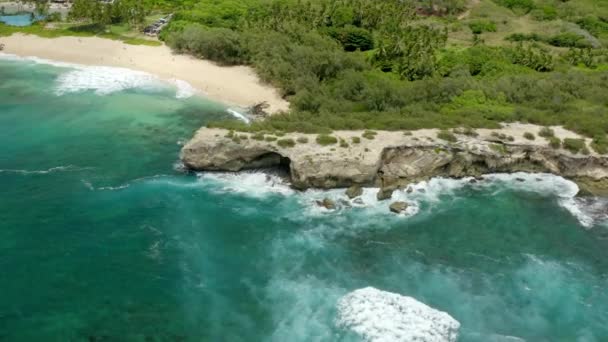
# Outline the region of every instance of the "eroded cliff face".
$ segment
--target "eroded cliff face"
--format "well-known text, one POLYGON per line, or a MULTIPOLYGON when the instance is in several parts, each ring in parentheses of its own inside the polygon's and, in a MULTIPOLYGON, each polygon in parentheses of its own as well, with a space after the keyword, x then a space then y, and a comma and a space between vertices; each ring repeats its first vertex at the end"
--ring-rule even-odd
MULTIPOLYGON (((296 144, 291 147, 272 139, 256 140, 252 134, 240 133, 231 133, 225 130, 203 128, 182 148, 181 157, 183 162, 189 169, 212 171, 236 171, 269 167, 283 167, 288 168, 293 186, 298 189, 347 187, 353 185, 378 186, 388 191, 405 187, 410 183, 438 176, 453 177, 480 176, 487 173, 508 173, 520 171, 553 173, 576 181, 585 191, 597 194, 608 194, 608 156, 592 153, 588 155, 574 154, 568 151, 549 147, 547 141, 541 138, 531 141, 523 138, 523 132, 538 132, 538 126, 511 124, 504 129, 513 136, 512 141, 502 140, 495 137, 490 130, 478 130, 479 136, 475 137, 457 135, 458 141, 450 143, 436 138, 437 130, 419 130, 405 136, 402 132, 378 132, 372 140, 361 137, 362 132, 352 131, 339 131, 332 134, 344 142, 323 147, 315 142, 316 135, 290 134, 276 138, 280 140, 289 139, 296 144)), ((580 138, 575 134, 556 127, 556 133, 563 137, 580 138)), ((274 136, 268 133, 265 138, 274 136)))

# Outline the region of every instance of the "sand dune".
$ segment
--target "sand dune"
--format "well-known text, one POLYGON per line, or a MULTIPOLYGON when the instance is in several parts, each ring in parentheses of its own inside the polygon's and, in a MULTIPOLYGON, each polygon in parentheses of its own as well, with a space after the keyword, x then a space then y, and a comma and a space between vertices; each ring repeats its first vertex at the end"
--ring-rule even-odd
POLYGON ((59 61, 88 65, 96 65, 121 67, 148 72, 168 81, 181 80, 188 82, 204 95, 215 100, 240 107, 247 107, 263 101, 267 102, 271 113, 288 110, 289 103, 281 98, 276 89, 262 83, 251 68, 243 66, 225 67, 217 65, 209 61, 197 59, 186 55, 176 55, 166 46, 157 47, 130 45, 117 41, 93 37, 64 37, 49 39, 30 35, 16 34, 9 37, 0 37, 0 43, 5 45, 4 52, 24 57, 32 56, 59 61))

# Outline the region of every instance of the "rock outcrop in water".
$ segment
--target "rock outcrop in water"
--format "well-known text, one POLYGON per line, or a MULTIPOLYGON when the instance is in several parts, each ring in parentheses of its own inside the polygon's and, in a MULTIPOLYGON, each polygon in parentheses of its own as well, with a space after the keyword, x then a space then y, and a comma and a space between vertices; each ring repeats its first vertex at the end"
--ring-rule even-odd
MULTIPOLYGON (((563 149, 552 149, 545 139, 528 140, 523 137, 524 132, 538 132, 539 126, 523 124, 510 124, 499 130, 478 129, 476 136, 457 135, 457 142, 448 142, 437 138, 437 130, 419 130, 406 135, 402 132, 378 132, 369 139, 362 137, 361 131, 337 131, 332 134, 341 142, 332 145, 322 146, 315 141, 317 135, 294 133, 279 137, 269 134, 264 136, 247 133, 235 133, 220 129, 202 128, 181 150, 181 160, 191 170, 220 171, 237 171, 270 167, 281 167, 288 170, 293 186, 298 189, 319 188, 323 189, 354 186, 379 186, 382 193, 390 193, 411 183, 438 176, 459 178, 469 176, 478 177, 485 173, 544 172, 559 175, 576 181, 583 191, 596 194, 608 194, 608 156, 592 152, 587 155, 575 154, 563 149), (498 131, 513 138, 503 139, 496 137, 498 131)), ((582 138, 574 133, 555 126, 556 137, 564 138, 582 138)))

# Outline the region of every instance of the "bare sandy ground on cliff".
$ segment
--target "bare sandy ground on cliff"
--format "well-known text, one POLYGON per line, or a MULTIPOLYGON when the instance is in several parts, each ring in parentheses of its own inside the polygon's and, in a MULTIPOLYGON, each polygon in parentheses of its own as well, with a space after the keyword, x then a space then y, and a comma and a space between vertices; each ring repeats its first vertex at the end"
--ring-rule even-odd
POLYGON ((269 105, 269 113, 288 110, 288 102, 281 98, 276 89, 262 83, 251 68, 243 66, 225 67, 219 66, 209 61, 197 59, 186 55, 176 55, 166 46, 155 47, 130 45, 117 41, 93 37, 62 37, 49 39, 30 35, 16 34, 9 37, 0 37, 0 43, 5 44, 4 52, 23 57, 35 57, 78 64, 120 67, 143 71, 156 75, 167 81, 180 80, 188 82, 205 96, 224 103, 241 107, 247 107, 265 100, 269 105))

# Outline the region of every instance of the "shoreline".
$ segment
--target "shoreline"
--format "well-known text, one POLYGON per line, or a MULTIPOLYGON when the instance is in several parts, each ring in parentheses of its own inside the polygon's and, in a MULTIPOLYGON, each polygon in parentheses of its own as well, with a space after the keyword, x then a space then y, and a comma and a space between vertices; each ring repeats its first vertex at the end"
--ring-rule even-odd
MULTIPOLYGON (((526 139, 523 133, 530 132, 538 133, 542 127, 533 124, 511 123, 500 129, 477 129, 475 136, 456 134, 453 142, 438 139, 438 129, 424 129, 405 133, 400 131, 379 131, 370 136, 363 131, 333 131, 334 141, 329 143, 320 143, 316 134, 291 133, 280 135, 228 131, 224 129, 201 128, 189 142, 182 147, 181 159, 186 168, 197 171, 225 171, 232 172, 269 167, 283 168, 290 176, 290 183, 294 188, 302 190, 311 188, 324 189, 373 186, 379 188, 378 198, 389 198, 394 190, 407 188, 410 184, 435 177, 460 178, 470 177, 479 178, 486 174, 523 172, 538 173, 550 173, 573 181, 578 184, 582 193, 601 195, 608 194, 608 156, 599 154, 591 150, 586 154, 572 152, 561 147, 551 147, 546 139, 538 137, 533 140, 526 139)), ((558 126, 552 126, 555 136, 561 139, 580 139, 587 147, 591 140, 558 126)))
POLYGON ((145 72, 158 77, 162 80, 173 84, 176 80, 187 82, 195 89, 197 94, 231 106, 246 108, 265 101, 269 106, 267 110, 270 114, 288 110, 289 103, 281 98, 277 90, 269 85, 263 84, 252 68, 245 66, 234 66, 226 67, 217 65, 207 60, 197 59, 187 55, 175 55, 167 45, 156 47, 150 46, 130 45, 122 42, 96 37, 70 37, 44 38, 31 35, 16 34, 6 37, 0 37, 0 43, 5 44, 3 52, 21 57, 33 57, 88 66, 103 66, 125 68, 145 72))

